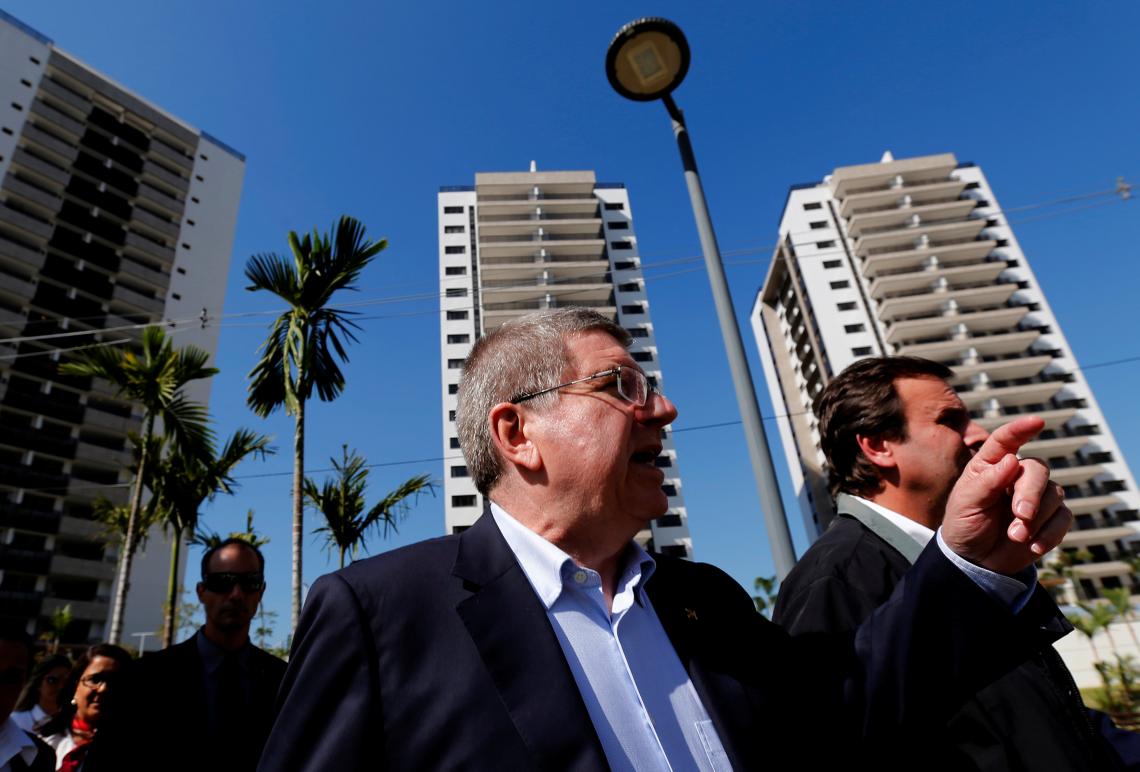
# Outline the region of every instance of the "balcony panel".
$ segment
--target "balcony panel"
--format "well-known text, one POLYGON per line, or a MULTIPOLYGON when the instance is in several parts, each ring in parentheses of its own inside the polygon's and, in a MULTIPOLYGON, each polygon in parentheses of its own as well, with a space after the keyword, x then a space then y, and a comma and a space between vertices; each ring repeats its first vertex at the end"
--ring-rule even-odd
POLYGON ((1040 356, 952 366, 954 377, 949 381, 953 385, 968 383, 973 376, 982 373, 988 375, 991 381, 1003 381, 1030 378, 1040 373, 1052 360, 1051 356, 1040 356))
MULTIPOLYGON (((1043 430, 1057 430, 1077 414, 1077 410, 1073 408, 1057 409, 1037 412, 1033 414, 1045 421, 1045 426, 1043 430)), ((988 431, 992 431, 999 426, 1012 420, 1013 416, 1002 415, 975 419, 977 423, 988 431)), ((1047 454, 1035 451, 1029 452, 1029 444, 1027 444, 1025 454, 1029 455, 1047 457, 1047 454)), ((1052 442, 1052 440, 1046 441, 1037 441, 1039 443, 1052 442)), ((1068 440, 1077 438, 1062 438, 1068 440)))
POLYGON ((600 232, 602 228, 602 220, 597 218, 561 219, 521 219, 498 222, 480 222, 478 231, 480 240, 503 235, 534 235, 540 227, 548 233, 561 235, 578 233, 590 235, 600 232))
POLYGON ((1131 572, 1130 566, 1126 563, 1118 561, 1106 561, 1108 562, 1080 564, 1072 566, 1073 574, 1079 578, 1100 578, 1114 576, 1128 576, 1131 572))
POLYGON ((893 324, 886 336, 888 342, 898 344, 951 334, 955 327, 962 324, 971 333, 989 332, 1014 328, 1029 311, 1027 306, 954 314, 920 319, 900 321, 893 324))
POLYGON ((897 228, 908 228, 907 223, 917 215, 921 221, 931 221, 935 222, 960 219, 964 219, 978 205, 974 199, 953 199, 948 201, 907 206, 853 214, 848 221, 847 233, 849 237, 854 238, 880 229, 897 228))
POLYGON ((166 192, 143 182, 139 184, 138 198, 176 218, 180 218, 184 207, 183 202, 166 192))
POLYGON ((613 292, 613 287, 610 283, 554 284, 543 284, 533 282, 525 285, 515 284, 504 286, 480 286, 481 298, 486 307, 494 304, 538 301, 548 295, 566 301, 563 305, 576 305, 608 300, 613 292), (581 303, 568 301, 583 301, 581 303))
POLYGON ((78 537, 85 539, 93 539, 102 536, 107 526, 97 521, 73 517, 64 515, 60 518, 58 531, 59 535, 78 537))
POLYGON ((37 99, 31 104, 30 113, 34 123, 45 121, 64 133, 70 135, 76 142, 83 136, 85 129, 83 123, 79 121, 41 100, 37 99))
POLYGON ((1071 530, 1064 538, 1061 544, 1062 547, 1072 547, 1077 548, 1095 545, 1110 545, 1118 540, 1130 538, 1137 536, 1137 531, 1129 527, 1112 527, 1108 528, 1094 528, 1083 530, 1071 530))
POLYGON ((1120 504, 1120 499, 1113 495, 1101 495, 1072 498, 1066 498, 1065 503, 1073 513, 1075 515, 1088 514, 1092 514, 1115 504, 1120 504))
POLYGON ((967 182, 960 180, 946 180, 948 181, 910 186, 900 189, 888 189, 850 195, 844 198, 839 208, 839 216, 846 218, 861 212, 893 206, 897 206, 902 196, 909 195, 914 204, 922 204, 930 201, 958 197, 965 188, 967 182))
POLYGON ((902 355, 919 356, 937 361, 951 363, 959 361, 970 348, 974 348, 980 356, 999 356, 1026 352, 1041 335, 1040 330, 1028 330, 1002 334, 911 344, 900 346, 895 353, 902 355))
POLYGON ((112 295, 113 300, 130 307, 150 314, 161 315, 165 305, 164 300, 160 298, 150 297, 122 285, 115 285, 112 295))
POLYGON ((75 459, 101 468, 126 469, 132 462, 132 452, 124 450, 114 450, 82 441, 76 442, 75 459))
POLYGON ((883 275, 898 272, 911 272, 921 270, 926 260, 933 256, 938 258, 941 266, 950 266, 983 262, 998 243, 993 240, 967 240, 952 244, 937 244, 921 248, 903 248, 898 251, 867 256, 862 262, 864 275, 870 279, 883 275))
POLYGON ((120 261, 119 270, 120 274, 141 280, 162 293, 169 287, 170 275, 160 270, 154 269, 126 257, 120 261))
POLYGON ((986 221, 981 218, 947 223, 922 224, 913 227, 866 235, 857 239, 854 253, 861 257, 867 256, 871 250, 903 251, 909 249, 918 249, 917 240, 924 235, 934 242, 973 239, 986 227, 986 221))
POLYGON ((26 125, 22 136, 25 140, 36 145, 37 149, 53 157, 60 166, 69 167, 76 159, 78 155, 78 146, 61 140, 31 122, 26 125))
POLYGON ((141 422, 132 418, 119 416, 99 410, 88 404, 84 417, 84 426, 94 428, 114 434, 125 435, 130 431, 136 431, 141 426, 141 422))
POLYGON ((142 171, 144 179, 148 178, 159 183, 159 188, 166 187, 183 194, 187 192, 189 185, 189 181, 149 159, 144 162, 142 171))
POLYGON ((568 255, 600 255, 604 253, 605 239, 530 240, 506 242, 479 242, 479 253, 481 258, 524 256, 532 256, 540 249, 545 249, 551 256, 568 255))
POLYGON ((74 558, 57 554, 52 556, 51 565, 51 571, 53 575, 110 581, 114 579, 115 571, 115 563, 104 560, 90 560, 74 558))
POLYGON ((959 392, 959 396, 970 410, 978 409, 988 400, 995 399, 1004 407, 1019 407, 1033 404, 1046 403, 1066 385, 1062 382, 1057 382, 1034 383, 993 388, 984 388, 963 392, 959 392))
POLYGON ((1098 464, 1085 465, 1051 469, 1050 479, 1061 486, 1080 485, 1105 472, 1104 467, 1098 464))
MULTIPOLYGON (((10 274, 4 273, 0 273, 0 294, 22 301, 30 300, 34 295, 36 286, 35 282, 18 278, 10 274)), ((5 310, 6 315, 13 313, 5 310)), ((13 321, 12 316, 8 320, 13 321)))
POLYGON ((175 254, 173 249, 133 232, 127 231, 125 245, 128 252, 132 252, 168 265, 174 262, 175 254))
POLYGON ((0 222, 22 234, 29 235, 34 239, 46 241, 51 236, 52 226, 48 223, 35 218, 18 211, 6 204, 0 202, 0 222))
POLYGON ((588 217, 594 213, 599 205, 599 201, 592 195, 561 199, 546 199, 534 200, 523 198, 504 200, 490 200, 480 197, 477 203, 478 217, 514 214, 526 215, 534 212, 536 206, 541 206, 544 212, 563 214, 576 213, 588 217))
POLYGON ((42 270, 45 259, 45 253, 30 249, 0 235, 0 261, 9 262, 35 272, 42 270))
POLYGON ((69 606, 72 618, 78 620, 97 622, 102 622, 106 620, 110 607, 110 600, 81 601, 49 597, 43 599, 42 609, 49 613, 54 609, 69 606))
POLYGON ((1089 437, 1083 436, 1070 437, 1064 436, 1054 438, 1032 441, 1023 446, 1020 452, 1021 457, 1048 458, 1070 456, 1085 447, 1089 442, 1089 437))
POLYGON ((909 273, 881 276, 873 281, 870 288, 870 295, 877 301, 895 293, 912 291, 931 286, 940 279, 945 279, 951 288, 964 284, 976 284, 995 281, 1008 265, 1004 261, 989 261, 981 263, 929 270, 922 270, 909 273))
POLYGON ((884 321, 888 322, 904 317, 939 314, 944 304, 950 301, 956 303, 959 309, 966 310, 1004 305, 1018 289, 1016 284, 1008 283, 957 290, 928 292, 924 294, 895 297, 881 301, 879 307, 879 317, 884 321))
POLYGON ((4 188, 7 193, 16 195, 24 203, 39 211, 42 216, 49 219, 54 218, 59 211, 63 202, 63 198, 9 175, 4 181, 4 188))

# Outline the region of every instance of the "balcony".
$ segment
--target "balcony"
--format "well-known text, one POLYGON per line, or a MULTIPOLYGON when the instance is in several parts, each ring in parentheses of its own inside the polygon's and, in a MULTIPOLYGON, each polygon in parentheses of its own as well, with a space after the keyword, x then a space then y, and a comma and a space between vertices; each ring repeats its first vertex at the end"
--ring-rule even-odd
POLYGON ((952 366, 954 377, 949 381, 953 386, 968 383, 973 376, 984 373, 988 376, 991 381, 1007 381, 1033 377, 1039 374, 1052 360, 1052 356, 1037 356, 959 365, 952 366))
POLYGON ((105 559, 97 560, 80 559, 57 554, 51 557, 51 573, 54 575, 106 581, 113 581, 115 574, 115 564, 105 559))
MULTIPOLYGON (((0 293, 14 299, 20 304, 31 300, 35 294, 36 286, 35 282, 19 278, 7 273, 0 272, 0 293)), ((11 311, 4 310, 3 315, 9 322, 22 324, 26 319, 21 315, 11 311)))
POLYGON ((29 574, 47 574, 51 561, 51 555, 45 550, 27 550, 13 548, 7 545, 0 544, 0 570, 29 574))
POLYGON ((63 203, 63 199, 56 195, 8 174, 4 184, 5 190, 11 194, 16 194, 24 205, 35 210, 42 216, 49 219, 54 218, 58 213, 63 203))
POLYGON ((125 435, 130 431, 137 431, 142 423, 129 417, 124 417, 105 412, 88 403, 84 419, 84 426, 120 435, 125 435))
POLYGON ((168 265, 173 263, 175 256, 174 250, 170 247, 161 244, 134 232, 128 231, 126 235, 125 245, 128 250, 132 250, 151 260, 155 260, 168 265))
POLYGON ((85 131, 84 124, 54 107, 39 99, 35 99, 30 109, 30 116, 38 123, 42 120, 50 124, 55 128, 73 137, 73 141, 78 142, 85 131))
POLYGON ((1029 311, 1027 306, 1016 307, 924 318, 897 322, 892 325, 886 337, 888 342, 898 344, 951 335, 959 325, 963 325, 968 333, 990 332, 1014 328, 1029 311))
MULTIPOLYGON (((1072 408, 1062 408, 1031 413, 1046 422, 1043 431, 1058 430, 1068 421, 1076 415, 1077 410, 1072 408)), ((999 415, 975 419, 976 423, 988 431, 992 431, 1003 424, 1007 423, 1015 417, 1010 415, 999 415)), ((1031 445, 1027 444, 1025 451, 1026 455, 1042 456, 1049 457, 1045 454, 1035 451, 1031 453, 1028 449, 1031 445)), ((1059 438, 1067 440, 1077 438, 1059 438)), ((1044 439, 1035 442, 1046 442, 1044 439)))
POLYGON ((930 242, 957 241, 975 239, 986 226, 986 220, 980 218, 950 222, 922 223, 917 226, 864 235, 856 240, 854 253, 863 258, 874 252, 886 253, 921 248, 920 239, 924 237, 930 242))
POLYGON ((921 270, 932 257, 937 257, 939 265, 945 267, 972 263, 983 262, 998 243, 993 240, 962 240, 956 243, 937 243, 924 247, 916 248, 911 246, 895 251, 868 255, 863 262, 863 274, 869 278, 903 272, 912 272, 921 270))
POLYGON ((0 608, 3 608, 6 616, 33 619, 40 615, 41 609, 42 593, 37 591, 28 591, 0 590, 0 608))
POLYGON ((839 208, 840 217, 846 218, 866 212, 870 212, 890 207, 897 207, 903 196, 909 196, 913 204, 923 204, 933 201, 959 198, 966 185, 964 181, 951 179, 945 181, 909 186, 902 188, 891 188, 863 193, 855 193, 844 198, 839 208))
POLYGON ((15 229, 18 233, 30 235, 34 239, 45 241, 51 236, 52 230, 51 224, 14 209, 10 204, 0 203, 0 222, 15 229))
POLYGON ((1050 469, 1050 479, 1061 486, 1080 485, 1105 472, 1104 467, 1098 464, 1083 465, 1050 469))
POLYGON ((1101 578, 1113 576, 1127 576, 1131 574, 1131 567, 1126 563, 1118 561, 1108 561, 1108 562, 1080 564, 1072 566, 1073 575, 1079 578, 1101 578))
POLYGON ((836 198, 843 198, 865 192, 893 189, 899 196, 909 187, 947 181, 958 164, 954 155, 948 153, 883 163, 873 163, 837 168, 830 177, 829 184, 836 198), (901 187, 893 187, 896 183, 896 178, 903 183, 901 187))
POLYGON ((1066 386, 1059 381, 1042 382, 993 388, 976 388, 970 391, 959 392, 959 396, 970 410, 982 409, 983 404, 991 400, 996 400, 1003 408, 1016 407, 1047 402, 1066 386))
POLYGON ((52 597, 45 597, 43 601, 43 610, 49 611, 66 606, 70 606, 70 611, 73 619, 86 621, 101 622, 106 620, 110 607, 110 598, 87 601, 74 600, 52 597))
POLYGON ((1125 526, 1094 528, 1082 530, 1070 530, 1063 539, 1061 546, 1066 547, 1080 548, 1095 545, 1110 545, 1119 540, 1132 538, 1138 535, 1138 530, 1125 526))
POLYGON ((1017 284, 1009 283, 955 290, 933 291, 920 294, 888 298, 879 303, 879 317, 886 322, 912 317, 940 314, 947 303, 953 301, 959 309, 964 311, 1004 305, 1018 289, 1017 284))
POLYGON ((1120 503, 1120 499, 1113 495, 1103 494, 1099 495, 1082 496, 1065 499, 1065 503, 1073 513, 1075 515, 1088 514, 1092 514, 1111 506, 1120 503))
POLYGON ((68 183, 70 175, 67 171, 43 160, 33 155, 23 148, 17 148, 12 155, 12 163, 35 176, 41 177, 62 187, 68 183))
POLYGON ((0 527, 5 527, 45 534, 55 534, 60 526, 61 518, 59 513, 33 509, 6 501, 0 501, 0 527))
POLYGON ((1005 261, 987 261, 981 263, 916 271, 911 273, 895 274, 877 277, 871 284, 870 294, 875 300, 880 300, 894 293, 915 291, 933 286, 942 279, 951 288, 967 284, 979 284, 994 282, 1007 267, 1005 261))
POLYGON ((60 166, 69 167, 76 159, 78 155, 78 147, 73 144, 63 141, 33 124, 29 123, 25 127, 23 134, 24 139, 35 144, 38 151, 42 154, 53 156, 52 160, 60 166))
POLYGON ((42 270, 45 259, 45 253, 36 250, 30 249, 0 235, 0 260, 15 264, 37 273, 42 270))
POLYGON ((552 292, 550 297, 525 301, 493 303, 484 303, 483 316, 485 328, 488 332, 509 320, 533 311, 542 309, 575 306, 591 308, 603 315, 616 321, 617 309, 611 293, 610 298, 603 300, 585 300, 573 295, 564 299, 552 292))
POLYGON ((952 363, 960 360, 970 348, 976 350, 979 356, 1000 356, 1023 353, 1028 350, 1041 334, 1037 329, 985 336, 957 338, 931 342, 910 344, 898 347, 897 354, 919 356, 937 361, 952 363))
POLYGON ((1035 440, 1030 442, 1023 446, 1020 452, 1021 457, 1052 458, 1070 456, 1085 447, 1089 441, 1087 437, 1080 436, 1072 437, 1063 436, 1054 438, 1035 440))
POLYGON ((534 198, 527 192, 501 197, 483 194, 478 194, 478 214, 481 228, 485 217, 493 218, 502 215, 515 215, 526 216, 534 212, 539 205, 544 213, 559 214, 579 214, 586 218, 593 216, 599 205, 599 200, 590 192, 545 195, 534 198))
POLYGON ((550 234, 564 235, 569 234, 582 234, 584 238, 590 238, 601 232, 603 222, 598 218, 577 218, 573 219, 555 218, 521 217, 517 219, 487 222, 480 220, 479 229, 479 242, 494 241, 495 237, 517 235, 531 236, 540 227, 550 234))
POLYGON ((138 187, 138 198, 166 212, 173 217, 180 218, 185 205, 175 197, 166 192, 143 182, 138 187))
POLYGON ((153 240, 165 239, 174 240, 179 237, 180 229, 178 225, 140 208, 135 208, 132 214, 133 223, 139 224, 156 234, 160 238, 153 240))
POLYGON ((161 298, 151 297, 120 284, 115 286, 112 295, 113 300, 128 307, 132 311, 139 311, 157 316, 161 315, 165 306, 164 302, 161 298))
POLYGON ((517 240, 503 241, 479 241, 479 252, 481 260, 503 257, 525 257, 535 255, 540 249, 554 257, 570 255, 596 257, 605 254, 605 239, 599 235, 593 238, 529 238, 521 237, 517 240))
POLYGON ((486 307, 492 304, 539 300, 549 295, 564 300, 600 301, 612 299, 613 285, 600 276, 558 280, 548 280, 541 278, 526 280, 505 280, 493 282, 483 282, 480 289, 483 302, 486 307))
POLYGON ((185 195, 189 186, 188 180, 168 170, 164 167, 149 159, 144 162, 142 171, 143 179, 152 182, 158 182, 160 189, 164 186, 185 195))
POLYGON ((75 447, 75 460, 86 462, 99 467, 119 469, 126 469, 133 460, 133 454, 126 450, 115 450, 86 442, 78 441, 75 447))
POLYGON ((71 536, 83 539, 91 539, 102 538, 106 527, 98 521, 89 520, 68 516, 61 516, 59 520, 58 533, 62 536, 71 536))
POLYGON ((170 277, 167 273, 135 261, 128 256, 120 261, 119 272, 123 275, 144 281, 152 287, 164 293, 169 285, 170 277))
POLYGON ((873 233, 906 228, 911 228, 908 224, 915 216, 921 221, 942 222, 967 218, 978 203, 972 199, 950 199, 932 203, 904 206, 896 206, 873 211, 852 214, 848 221, 847 234, 852 238, 873 233))

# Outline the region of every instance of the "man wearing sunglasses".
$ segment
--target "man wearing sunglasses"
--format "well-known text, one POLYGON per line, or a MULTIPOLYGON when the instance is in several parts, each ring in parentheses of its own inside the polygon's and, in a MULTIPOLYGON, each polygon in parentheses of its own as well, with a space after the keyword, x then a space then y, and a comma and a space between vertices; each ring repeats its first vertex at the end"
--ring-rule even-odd
POLYGON ((490 507, 476 524, 464 532, 363 560, 314 583, 296 631, 277 716, 259 768, 265 772, 333 770, 523 769, 715 770, 787 767, 769 755, 777 744, 808 768, 837 768, 837 758, 851 759, 852 737, 873 756, 895 735, 949 711, 965 691, 996 675, 1047 639, 1058 612, 1047 597, 1030 592, 1025 610, 1013 615, 1010 599, 990 597, 971 572, 974 568, 1015 574, 1061 540, 1070 518, 1041 470, 1010 455, 1041 426, 1031 418, 998 429, 951 497, 942 537, 920 559, 913 581, 860 631, 858 640, 795 641, 756 612, 751 599, 736 582, 714 567, 647 553, 632 538, 668 508, 658 466, 662 432, 678 415, 672 401, 653 390, 628 350, 629 333, 593 310, 566 308, 524 316, 482 337, 466 359, 456 421, 468 469, 490 507))
POLYGON ((253 544, 233 537, 206 551, 201 562, 201 579, 196 588, 205 613, 205 622, 195 635, 181 643, 138 660, 127 675, 120 714, 96 755, 98 770, 209 770, 213 772, 253 772, 270 727, 275 697, 285 670, 285 662, 251 644, 249 630, 265 589, 263 556, 253 544))

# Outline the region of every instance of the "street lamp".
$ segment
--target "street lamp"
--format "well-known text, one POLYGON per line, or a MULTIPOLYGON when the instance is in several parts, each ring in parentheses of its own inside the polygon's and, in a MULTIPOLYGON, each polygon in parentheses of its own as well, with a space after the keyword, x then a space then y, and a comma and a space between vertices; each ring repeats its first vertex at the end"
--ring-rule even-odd
POLYGON ((690 62, 690 49, 682 31, 673 23, 663 18, 642 18, 629 23, 620 29, 609 46, 606 57, 606 72, 611 85, 620 95, 635 101, 662 100, 669 114, 680 153, 686 181, 727 354, 771 548, 778 576, 782 580, 795 564, 795 557, 774 469, 761 420, 754 389, 719 251, 683 114, 670 96, 685 78, 690 62))

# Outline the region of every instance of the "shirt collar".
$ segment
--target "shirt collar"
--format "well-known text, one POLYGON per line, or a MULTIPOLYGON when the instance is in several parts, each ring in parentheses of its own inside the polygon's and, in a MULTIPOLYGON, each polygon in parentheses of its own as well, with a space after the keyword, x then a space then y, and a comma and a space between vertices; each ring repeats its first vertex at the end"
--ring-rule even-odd
POLYGON ((0 726, 0 767, 8 765, 15 756, 20 756, 25 764, 30 767, 37 756, 38 749, 31 737, 16 724, 9 716, 0 726))
POLYGON ((923 547, 934 537, 935 531, 922 524, 872 501, 852 494, 848 494, 887 519, 923 547))
MULTIPOLYGON (((203 663, 205 672, 212 673, 220 667, 226 658, 228 653, 208 639, 200 628, 195 638, 198 652, 203 663)), ((239 665, 244 668, 247 662, 250 647, 248 642, 236 653, 239 665)))
MULTIPOLYGON (((544 607, 549 610, 561 595, 566 585, 574 582, 574 575, 581 571, 596 575, 592 570, 577 565, 569 555, 556 546, 522 524, 498 505, 492 501, 489 508, 497 526, 544 607)), ((639 604, 644 604, 643 588, 655 569, 655 561, 640 545, 631 541, 626 551, 622 572, 618 584, 618 593, 630 588, 639 604)))

